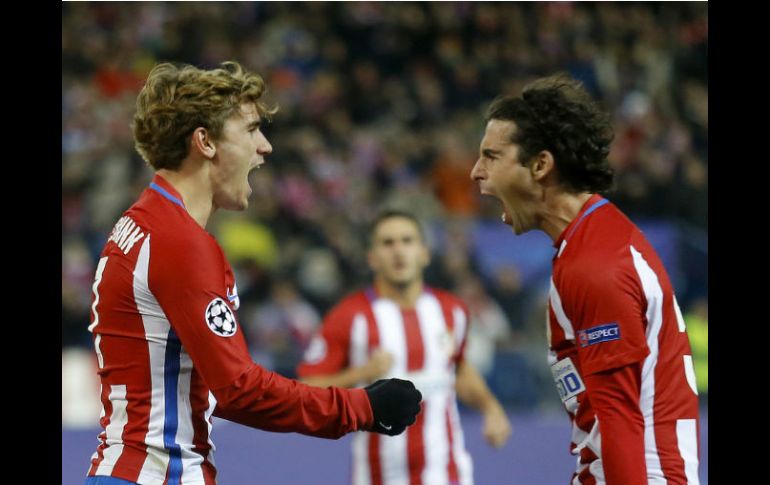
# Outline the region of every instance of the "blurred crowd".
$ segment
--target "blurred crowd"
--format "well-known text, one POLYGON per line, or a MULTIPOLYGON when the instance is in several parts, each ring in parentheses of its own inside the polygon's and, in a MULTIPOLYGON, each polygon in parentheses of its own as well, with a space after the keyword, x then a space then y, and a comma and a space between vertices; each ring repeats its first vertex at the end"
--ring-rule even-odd
POLYGON ((682 274, 695 274, 682 301, 685 313, 707 323, 707 277, 701 272, 707 249, 708 101, 707 65, 708 5, 704 2, 615 3, 399 2, 298 2, 62 3, 62 347, 93 347, 87 328, 95 264, 106 237, 119 216, 148 184, 152 174, 133 148, 130 126, 136 94, 154 63, 171 60, 211 68, 226 60, 236 60, 267 79, 269 101, 280 109, 264 130, 274 149, 266 167, 252 173, 253 199, 246 213, 217 213, 209 230, 218 238, 235 270, 242 303, 239 317, 255 360, 290 377, 308 341, 328 309, 343 296, 368 284, 365 228, 383 206, 412 210, 427 224, 434 256, 426 281, 463 296, 473 315, 473 341, 468 351, 506 403, 528 407, 555 398, 545 364, 544 298, 541 285, 529 284, 513 262, 492 272, 480 270, 478 254, 486 248, 470 236, 478 224, 499 223, 500 205, 479 195, 469 176, 482 137, 484 108, 500 93, 516 94, 531 79, 563 70, 575 76, 612 112, 616 136, 610 158, 617 172, 617 187, 607 196, 635 219, 666 220, 681 230, 683 244, 696 248, 702 257, 683 257, 682 274))

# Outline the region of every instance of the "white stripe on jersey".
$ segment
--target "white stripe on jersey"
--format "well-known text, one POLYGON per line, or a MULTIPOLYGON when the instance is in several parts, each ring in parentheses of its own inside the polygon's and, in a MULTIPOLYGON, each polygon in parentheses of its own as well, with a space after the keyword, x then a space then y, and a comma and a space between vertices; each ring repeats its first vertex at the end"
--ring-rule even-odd
POLYGON ((105 430, 105 442, 106 446, 103 451, 103 459, 96 471, 96 475, 110 475, 112 469, 122 453, 124 445, 122 439, 123 430, 128 421, 126 393, 126 385, 115 385, 110 387, 109 399, 112 405, 112 412, 110 416, 110 421, 105 430))
POLYGON ((180 444, 182 467, 181 483, 204 482, 203 472, 201 466, 204 458, 193 450, 194 431, 192 421, 193 414, 189 397, 193 364, 189 354, 181 347, 180 356, 180 370, 177 389, 177 400, 178 404, 177 413, 178 427, 175 441, 180 444))
POLYGON ((645 455, 649 485, 663 485, 667 483, 662 470, 656 442, 654 426, 655 369, 657 364, 659 349, 658 336, 662 326, 663 318, 662 310, 663 300, 663 293, 657 276, 639 251, 631 244, 630 251, 633 259, 633 263, 642 285, 647 302, 647 325, 646 332, 647 342, 650 352, 643 363, 640 402, 640 407, 645 423, 645 455))
POLYGON ((385 299, 377 299, 372 306, 372 310, 375 318, 375 324, 378 330, 380 347, 393 354, 393 364, 390 370, 383 378, 389 378, 399 376, 403 376, 407 371, 407 346, 402 314, 400 309, 393 301, 385 299))
MULTIPOLYGON (((404 377, 407 372, 407 346, 403 320, 400 308, 393 301, 384 299, 377 299, 372 306, 375 321, 379 335, 380 347, 393 354, 393 365, 384 378, 397 377, 404 377)), ((383 485, 408 485, 407 432, 400 435, 391 437, 383 436, 380 440, 379 450, 383 481, 383 485)))
POLYGON ((92 291, 94 295, 94 300, 91 306, 91 310, 94 315, 94 320, 87 328, 88 332, 93 332, 94 328, 99 324, 99 316, 97 308, 100 298, 98 288, 101 281, 104 269, 105 269, 108 257, 103 257, 99 260, 95 275, 95 279, 92 287, 92 291))
MULTIPOLYGON (((447 360, 448 355, 442 351, 441 344, 448 331, 443 312, 437 299, 431 295, 422 294, 416 302, 415 307, 417 319, 419 324, 424 353, 424 361, 422 372, 427 373, 442 373, 446 367, 447 360)), ((430 391, 426 389, 426 391, 421 390, 425 398, 426 393, 430 396, 430 391)))
POLYGON ((446 403, 450 396, 447 390, 454 385, 445 383, 447 358, 446 349, 442 349, 441 344, 445 339, 448 327, 438 300, 430 294, 423 294, 418 299, 415 306, 424 352, 424 363, 421 371, 411 373, 406 377, 416 376, 412 380, 423 395, 423 441, 425 466, 422 475, 422 483, 435 484, 446 484, 449 448, 446 424, 446 403))
POLYGON ((383 485, 409 485, 409 475, 407 445, 407 436, 409 429, 407 431, 396 436, 388 436, 386 435, 378 436, 379 442, 379 456, 381 465, 382 481, 383 485))
POLYGON ((694 368, 693 359, 691 355, 683 355, 683 360, 685 375, 689 386, 695 395, 697 396, 698 394, 696 378, 694 368))
MULTIPOLYGON (((368 456, 369 442, 372 435, 369 433, 355 433, 352 442, 352 483, 355 485, 371 485, 371 473, 368 456)), ((369 332, 367 320, 364 314, 359 313, 355 315, 352 325, 351 330, 349 354, 351 366, 358 367, 366 363, 368 359, 369 350, 368 346, 369 332)), ((359 385, 364 385, 369 384, 361 382, 359 385)))
POLYGON ((453 310, 454 325, 454 329, 455 345, 459 349, 462 343, 463 339, 466 334, 467 326, 467 320, 465 312, 459 307, 454 307, 453 310))
POLYGON ((686 331, 686 327, 685 322, 676 298, 677 297, 673 296, 673 301, 679 332, 682 333, 686 331))
MULTIPOLYGON (((354 318, 352 323, 349 354, 350 356, 350 365, 354 367, 359 367, 365 364, 368 360, 369 349, 368 344, 369 337, 368 332, 368 324, 365 315, 361 314, 357 314, 354 318)), ((368 383, 360 382, 359 385, 367 385, 368 383)))
POLYGON ((571 440, 576 445, 572 453, 576 455, 577 466, 578 474, 586 468, 586 465, 580 463, 580 451, 585 448, 591 450, 598 458, 589 464, 589 473, 596 478, 596 485, 604 485, 605 479, 602 461, 601 446, 601 437, 598 417, 596 417, 592 426, 591 430, 588 434, 573 423, 572 436, 571 440))
POLYGON ((156 480, 165 478, 169 462, 169 452, 164 448, 165 384, 164 377, 166 346, 170 326, 164 313, 149 288, 148 275, 151 235, 148 235, 142 243, 134 272, 133 290, 138 312, 141 316, 148 345, 151 386, 151 398, 148 430, 145 439, 147 455, 138 478, 139 483, 147 482, 151 483, 156 480))
POLYGON ((606 484, 603 466, 601 448, 601 435, 598 415, 596 417, 590 433, 586 437, 584 446, 590 449, 598 458, 589 464, 589 468, 590 474, 596 479, 596 485, 604 485, 606 484))
POLYGON ((211 391, 209 391, 208 400, 209 405, 204 415, 205 420, 207 427, 207 439, 208 443, 211 448, 207 454, 206 459, 212 466, 216 467, 214 456, 216 449, 211 437, 212 431, 213 426, 211 421, 211 417, 215 409, 217 402, 216 398, 211 391))
POLYGON ((566 315, 563 309, 560 296, 551 277, 550 284, 550 289, 549 293, 551 305, 558 322, 562 329, 565 335, 565 339, 570 340, 574 340, 575 338, 572 323, 566 315))
MULTIPOLYGON (((423 410, 423 443, 425 454, 425 464, 422 475, 422 483, 431 484, 447 484, 447 468, 449 460, 449 443, 446 425, 446 406, 437 400, 442 399, 446 402, 449 398, 446 392, 433 392, 429 399, 425 399, 423 410)), ((407 428, 408 433, 411 428, 407 428)))
POLYGON ((676 431, 679 451, 685 463, 685 473, 688 485, 699 485, 698 469, 697 426, 695 419, 677 419, 676 431))
POLYGON ((460 421, 456 400, 453 400, 449 407, 450 425, 452 426, 453 442, 453 447, 452 451, 454 460, 457 467, 459 480, 461 485, 473 485, 473 465, 472 460, 464 445, 464 436, 460 421))
POLYGON ((100 346, 101 342, 101 334, 97 332, 94 342, 95 349, 97 356, 98 366, 99 370, 104 368, 104 361, 100 346))

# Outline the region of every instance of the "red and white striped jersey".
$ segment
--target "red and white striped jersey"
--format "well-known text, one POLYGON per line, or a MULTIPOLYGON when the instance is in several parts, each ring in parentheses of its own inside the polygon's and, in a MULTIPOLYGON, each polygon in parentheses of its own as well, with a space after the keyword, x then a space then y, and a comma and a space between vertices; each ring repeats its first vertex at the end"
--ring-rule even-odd
POLYGON ((637 227, 614 206, 598 195, 593 195, 556 242, 548 312, 550 351, 549 359, 560 396, 573 423, 571 452, 577 456, 577 469, 571 483, 620 485, 641 484, 698 484, 698 402, 691 353, 683 319, 667 274, 657 254, 637 227))
POLYGON ((279 376, 252 363, 235 312, 239 303, 233 273, 215 239, 190 217, 178 192, 157 174, 151 185, 117 223, 101 255, 93 287, 92 322, 88 329, 93 333, 101 383, 102 406, 100 444, 92 458, 88 476, 106 475, 144 484, 215 484, 214 446, 210 438, 212 414, 253 427, 274 431, 291 431, 332 438, 372 425, 372 411, 364 390, 314 388, 279 376))
POLYGON ((358 433, 353 437, 352 452, 353 458, 352 481, 353 485, 405 485, 472 484, 472 461, 466 450, 458 413, 454 386, 456 365, 462 361, 469 322, 467 310, 458 298, 446 292, 427 288, 418 299, 413 309, 403 309, 390 299, 380 298, 372 288, 347 297, 327 315, 318 335, 312 340, 298 369, 300 377, 335 374, 351 366, 364 365, 373 349, 380 348, 394 355, 393 365, 385 378, 393 377, 411 380, 423 395, 422 411, 417 417, 417 422, 397 437, 368 433, 358 433))

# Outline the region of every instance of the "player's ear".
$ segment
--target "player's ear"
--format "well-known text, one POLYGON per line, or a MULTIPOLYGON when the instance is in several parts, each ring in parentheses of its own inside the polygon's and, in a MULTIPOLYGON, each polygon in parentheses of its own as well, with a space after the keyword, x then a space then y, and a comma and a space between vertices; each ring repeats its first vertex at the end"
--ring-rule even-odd
POLYGON ((534 158, 530 164, 530 168, 533 178, 537 181, 541 181, 547 177, 550 174, 555 171, 555 161, 552 153, 547 150, 541 150, 534 158))
POLYGON ((190 142, 190 146, 191 152, 195 152, 199 153, 206 158, 213 158, 216 152, 216 146, 210 133, 206 128, 198 127, 193 131, 190 142))

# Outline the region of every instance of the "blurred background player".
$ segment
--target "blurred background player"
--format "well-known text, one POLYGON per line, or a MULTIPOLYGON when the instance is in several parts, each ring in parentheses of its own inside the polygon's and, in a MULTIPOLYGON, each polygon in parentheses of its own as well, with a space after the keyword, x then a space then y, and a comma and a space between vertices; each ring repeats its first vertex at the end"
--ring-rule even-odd
POLYGON ((102 433, 88 473, 87 484, 215 484, 214 446, 210 438, 212 414, 254 428, 336 438, 355 430, 374 430, 396 435, 415 419, 421 397, 412 384, 404 381, 382 381, 366 389, 314 388, 280 376, 252 362, 235 311, 240 305, 234 274, 218 243, 205 229, 210 216, 218 209, 245 210, 250 200, 249 172, 261 166, 273 148, 260 130, 263 118, 275 112, 260 101, 266 85, 259 75, 245 71, 237 62, 224 62, 219 69, 206 70, 163 63, 154 67, 137 99, 133 128, 137 150, 156 172, 150 185, 116 223, 99 260, 94 281, 91 325, 101 381, 102 433))
POLYGON ((353 438, 353 484, 473 484, 472 461, 465 448, 456 399, 483 413, 483 434, 491 446, 499 447, 504 445, 511 431, 510 423, 503 409, 475 368, 464 357, 469 321, 468 311, 459 298, 447 292, 425 286, 422 273, 431 259, 421 224, 411 213, 395 210, 382 212, 374 221, 370 233, 369 265, 374 274, 373 286, 346 298, 327 314, 319 333, 312 341, 298 370, 298 374, 305 382, 320 386, 363 386, 381 377, 402 377, 414 382, 423 395, 423 410, 416 422, 405 434, 393 438, 361 433, 353 438))
POLYGON ((566 75, 554 75, 526 85, 519 97, 507 96, 496 99, 487 111, 486 129, 471 176, 479 184, 481 193, 495 196, 502 204, 502 220, 518 235, 536 229, 548 234, 555 249, 548 313, 549 361, 559 394, 573 422, 571 452, 579 457, 573 483, 604 483, 611 485, 659 483, 698 485, 698 398, 693 362, 685 324, 664 266, 644 235, 625 215, 599 193, 610 189, 614 176, 607 160, 613 135, 609 119, 580 84, 566 75))

